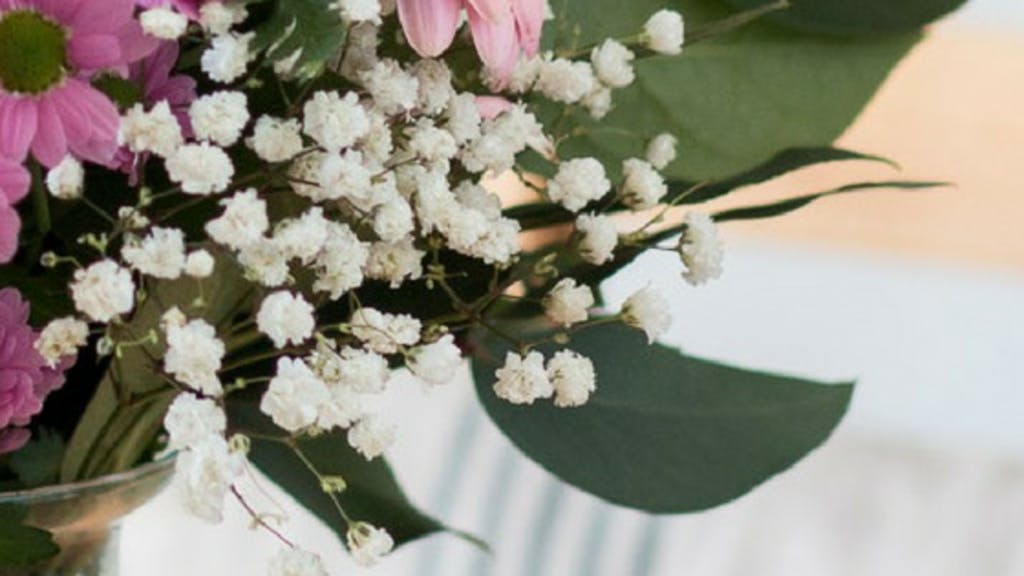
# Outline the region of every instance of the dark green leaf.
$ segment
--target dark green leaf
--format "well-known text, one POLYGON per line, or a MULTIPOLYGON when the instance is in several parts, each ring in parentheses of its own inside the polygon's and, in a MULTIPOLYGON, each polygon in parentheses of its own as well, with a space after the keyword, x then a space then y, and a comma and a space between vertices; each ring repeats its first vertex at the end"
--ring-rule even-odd
POLYGON ((764 205, 740 208, 724 211, 714 215, 714 219, 719 222, 770 218, 784 215, 802 208, 819 199, 840 194, 878 189, 916 190, 947 186, 947 183, 937 182, 889 181, 852 184, 844 186, 825 192, 802 196, 764 205))
POLYGON ((256 29, 256 37, 252 45, 253 50, 267 50, 267 57, 272 63, 293 57, 297 51, 301 51, 293 69, 297 76, 308 79, 318 75, 330 60, 339 54, 345 42, 347 29, 341 19, 339 10, 331 7, 333 0, 273 0, 273 11, 270 17, 256 29))
POLYGON ((30 488, 53 484, 58 481, 60 468, 65 448, 64 442, 60 435, 50 430, 45 429, 37 433, 25 447, 10 456, 10 467, 16 473, 21 484, 26 487, 30 488))
POLYGON ((786 470, 827 439, 847 410, 853 385, 821 385, 807 381, 742 370, 688 357, 660 345, 648 346, 642 334, 618 324, 589 329, 574 338, 570 346, 594 360, 598 376, 598 390, 585 407, 573 409, 555 408, 549 401, 519 408, 497 398, 492 389, 495 368, 506 352, 502 345, 487 349, 492 356, 473 363, 478 394, 486 410, 501 429, 523 452, 561 479, 613 503, 657 513, 693 512, 708 509, 738 498, 776 474, 786 470))
POLYGON ((60 550, 47 531, 23 525, 27 512, 26 508, 10 504, 0 504, 0 567, 29 567, 40 563, 58 554, 60 550))
MULTIPOLYGON (((718 38, 687 47, 681 57, 649 57, 637 62, 637 80, 632 87, 615 93, 615 109, 600 123, 576 117, 581 135, 563 143, 559 152, 568 156, 598 156, 614 171, 624 158, 642 155, 649 137, 668 130, 680 138, 680 158, 665 173, 670 179, 682 181, 712 180, 755 166, 783 148, 827 146, 854 121, 893 67, 920 38, 918 33, 852 40, 795 33, 764 22, 756 22, 718 38)), ((691 28, 719 21, 733 13, 712 0, 635 0, 590 0, 555 3, 557 48, 574 52, 607 37, 624 37, 640 31, 645 19, 657 9, 669 7, 683 11, 691 28)))
MULTIPOLYGON (((398 545, 444 530, 444 526, 416 509, 400 488, 388 464, 382 458, 369 462, 350 447, 344 433, 338 432, 311 439, 299 440, 299 447, 323 476, 341 476, 348 488, 338 496, 347 513, 356 521, 364 521, 387 529, 398 545)), ((249 458, 265 474, 329 527, 344 541, 347 527, 320 483, 291 448, 279 442, 254 438, 249 458)), ((231 402, 232 426, 244 433, 258 432, 270 435, 281 434, 258 410, 256 401, 231 402)))
MULTIPOLYGON (((966 0, 793 0, 789 9, 770 15, 768 20, 802 31, 840 35, 871 35, 910 31, 918 28, 962 6, 966 0)), ((765 0, 725 0, 739 9, 746 9, 762 5, 765 0)))

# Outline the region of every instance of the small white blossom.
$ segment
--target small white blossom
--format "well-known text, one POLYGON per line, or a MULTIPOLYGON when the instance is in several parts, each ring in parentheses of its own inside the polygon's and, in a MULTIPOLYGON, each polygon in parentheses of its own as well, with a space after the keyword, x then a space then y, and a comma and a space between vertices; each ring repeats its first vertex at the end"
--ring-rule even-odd
POLYGON ((415 231, 415 220, 412 208, 404 198, 397 197, 392 200, 376 208, 373 214, 373 230, 383 242, 398 242, 415 231))
POLYGON ((143 11, 139 16, 139 22, 147 35, 164 40, 176 40, 185 34, 188 24, 187 17, 168 7, 157 7, 143 11))
POLYGON ((540 56, 535 56, 530 58, 522 57, 518 61, 508 82, 508 90, 515 94, 524 94, 531 91, 540 74, 544 61, 540 56))
POLYGON ((262 238, 243 247, 238 255, 238 262, 245 270, 247 278, 267 287, 274 288, 282 286, 289 280, 289 254, 278 245, 273 239, 262 238))
POLYGON ((222 436, 227 427, 227 419, 224 410, 214 401, 210 399, 202 399, 191 393, 185 392, 178 395, 172 403, 164 419, 164 426, 169 435, 168 448, 172 450, 179 450, 196 446, 213 436, 222 436))
POLYGON ((207 440, 184 451, 178 457, 176 463, 175 485, 187 511, 200 518, 212 523, 220 523, 223 519, 224 501, 233 483, 244 472, 245 456, 231 450, 226 440, 220 436, 210 436, 207 440))
POLYGON ((680 55, 684 41, 684 22, 682 16, 679 12, 665 9, 655 13, 646 23, 644 29, 644 37, 645 45, 654 52, 670 55, 680 55))
POLYGON ((67 317, 54 320, 45 326, 33 346, 50 368, 55 368, 64 358, 76 355, 79 348, 84 347, 88 342, 89 329, 87 323, 72 317, 67 317))
POLYGON ((174 154, 183 141, 182 131, 178 118, 173 114, 167 101, 162 99, 147 112, 143 104, 136 104, 127 110, 120 121, 118 138, 120 143, 136 154, 151 152, 166 159, 174 154))
POLYGON ((599 161, 593 158, 583 158, 566 161, 562 163, 557 174, 549 183, 547 193, 551 200, 574 212, 578 211, 591 202, 602 198, 611 188, 611 184, 606 175, 604 167, 599 161))
POLYGON ((233 91, 221 91, 200 97, 191 104, 189 113, 195 137, 200 140, 207 140, 220 146, 227 147, 235 144, 241 137, 243 131, 250 118, 247 97, 244 93, 233 91))
POLYGON ((337 300, 347 292, 361 286, 364 281, 363 269, 369 257, 368 244, 361 241, 347 224, 332 223, 328 231, 328 237, 323 249, 314 264, 316 272, 315 291, 328 293, 333 300, 337 300))
POLYGON ((678 141, 676 137, 670 133, 663 133, 652 139, 648 145, 646 153, 647 160, 658 170, 663 170, 669 166, 677 157, 677 147, 678 141))
POLYGON ((308 197, 315 202, 320 202, 345 198, 359 205, 371 204, 373 190, 372 171, 366 166, 362 152, 350 150, 343 154, 331 153, 322 158, 317 175, 314 181, 320 185, 295 189, 298 194, 308 197))
POLYGON ((280 163, 290 160, 299 154, 303 149, 303 143, 300 132, 301 128, 297 119, 280 119, 265 115, 257 120, 251 137, 245 143, 264 161, 272 163, 280 163))
POLYGON ((576 227, 581 236, 579 244, 580 253, 584 260, 595 265, 601 265, 612 259, 619 240, 617 226, 611 217, 603 215, 583 214, 576 219, 576 227))
POLYGON ((226 349, 224 344, 217 336, 215 328, 203 320, 194 320, 182 326, 167 323, 166 336, 168 349, 164 359, 164 369, 180 382, 208 396, 219 396, 222 392, 222 386, 217 374, 221 368, 226 349))
POLYGON ((253 59, 254 55, 250 50, 249 45, 255 37, 254 33, 240 34, 226 33, 215 37, 212 41, 211 46, 203 54, 201 58, 201 69, 214 81, 224 83, 233 82, 245 74, 248 63, 253 59))
POLYGON ((243 22, 247 15, 244 3, 233 2, 209 1, 202 4, 199 10, 200 16, 199 23, 206 32, 213 35, 223 35, 228 33, 232 27, 243 22))
POLYGON ((476 103, 476 97, 470 93, 460 93, 450 101, 446 112, 447 122, 446 127, 460 146, 481 136, 481 125, 483 121, 476 103))
POLYGON ((635 79, 635 74, 632 63, 635 58, 635 54, 622 44, 614 39, 608 39, 592 51, 591 58, 595 72, 599 80, 608 87, 617 88, 623 88, 633 83, 635 79))
POLYGON ((277 364, 277 371, 261 401, 260 410, 272 418, 276 425, 290 432, 297 432, 315 424, 321 409, 331 401, 330 394, 325 383, 317 377, 307 364, 301 360, 289 358, 280 358, 277 364))
POLYGON ((628 159, 623 164, 623 172, 625 179, 622 190, 623 199, 625 204, 635 210, 645 210, 657 206, 663 197, 668 194, 668 187, 663 178, 654 168, 651 164, 644 160, 636 159, 628 159))
POLYGON ((323 209, 319 207, 313 207, 305 212, 301 217, 284 221, 274 233, 274 240, 279 249, 285 252, 287 259, 297 259, 308 265, 320 254, 328 239, 331 224, 323 215, 323 209))
POLYGON ((394 425, 385 422, 375 415, 368 415, 359 420, 347 433, 348 443, 368 461, 372 460, 380 456, 394 444, 396 437, 396 429, 394 425))
POLYGON ((268 576, 329 576, 318 555, 296 548, 284 548, 271 559, 268 570, 268 576))
POLYGON ((601 87, 590 94, 581 102, 592 118, 599 120, 604 118, 612 110, 613 102, 612 92, 610 88, 606 87, 601 87))
POLYGON ((531 404, 538 399, 551 397, 554 393, 554 389, 545 369, 543 356, 540 352, 532 351, 524 358, 517 353, 508 352, 504 366, 496 371, 497 380, 493 388, 496 396, 514 404, 531 404))
POLYGON ((353 313, 350 323, 352 333, 370 349, 380 354, 395 354, 400 348, 414 346, 420 341, 422 326, 420 321, 408 315, 395 315, 383 313, 373 308, 362 308, 353 313))
POLYGON ((225 208, 223 215, 207 223, 206 232, 214 241, 235 249, 241 249, 259 241, 269 228, 269 221, 266 202, 259 198, 255 189, 250 189, 243 192, 239 192, 230 198, 220 201, 225 208))
POLYGON ((319 91, 304 105, 304 131, 328 152, 337 152, 354 144, 370 130, 370 123, 367 113, 359 103, 357 95, 353 92, 348 92, 343 99, 335 92, 319 91))
POLYGON ((93 321, 107 323, 116 317, 129 312, 134 308, 136 288, 130 272, 109 259, 93 264, 87 268, 76 272, 71 288, 76 309, 84 314, 93 321))
POLYGON ((430 385, 439 386, 450 383, 463 363, 461 351, 454 341, 454 336, 448 334, 433 343, 421 346, 415 349, 409 354, 408 367, 413 374, 430 385))
POLYGON ((458 154, 458 146, 456 140, 449 131, 438 128, 429 120, 422 120, 409 131, 408 150, 423 160, 430 162, 441 160, 449 160, 458 154))
POLYGON ((593 68, 589 62, 582 62, 563 59, 556 59, 543 62, 534 88, 553 101, 569 104, 577 103, 595 90, 597 83, 593 68))
POLYGON ((360 522, 349 528, 346 537, 347 543, 353 559, 359 566, 370 567, 376 564, 382 558, 391 552, 394 546, 394 541, 387 531, 381 528, 377 528, 364 522, 360 522))
POLYGON ((378 55, 377 51, 380 41, 380 28, 373 22, 359 22, 350 27, 347 40, 345 53, 341 63, 340 70, 343 77, 353 82, 357 82, 362 73, 373 68, 378 63, 378 55))
POLYGON ((544 297, 543 302, 545 313, 554 323, 567 327, 587 320, 589 316, 588 310, 596 304, 592 289, 588 286, 579 286, 575 280, 567 278, 558 282, 550 292, 544 297))
POLYGON ((338 0, 335 4, 345 19, 353 23, 366 22, 380 23, 381 7, 379 0, 338 0))
POLYGON ((705 214, 696 212, 689 212, 684 219, 687 227, 680 241, 679 251, 686 269, 683 274, 684 279, 692 285, 696 286, 719 278, 722 274, 722 264, 724 257, 724 245, 719 236, 718 229, 711 217, 705 214))
POLYGON ((649 286, 636 292, 627 299, 623 305, 622 310, 623 321, 628 325, 646 332, 648 343, 652 343, 669 329, 672 321, 669 310, 669 304, 662 295, 649 286))
POLYGON ((588 358, 570 350, 564 350, 556 353, 548 363, 547 371, 555 391, 555 405, 562 408, 583 406, 588 400, 590 396, 596 389, 596 374, 592 361, 588 358))
POLYGON ((264 299, 256 318, 259 330, 270 338, 279 350, 290 344, 298 345, 312 337, 316 324, 313 307, 301 295, 297 295, 284 291, 271 294, 264 299))
POLYGON ((46 185, 49 192, 56 198, 64 200, 74 200, 80 198, 83 193, 85 173, 82 164, 71 155, 66 155, 60 163, 49 171, 46 176, 46 185))
POLYGON ((235 172, 231 159, 223 149, 204 142, 197 144, 190 144, 182 146, 166 160, 166 166, 170 180, 181 185, 182 191, 187 194, 203 196, 223 192, 228 189, 235 172))
POLYGON ((207 250, 198 250, 189 254, 186 259, 184 271, 186 275, 193 278, 200 279, 208 278, 213 274, 215 266, 215 259, 207 250))
POLYGON ((149 235, 140 241, 136 240, 126 243, 122 250, 122 259, 133 268, 144 274, 157 278, 166 279, 176 279, 181 276, 186 262, 184 235, 180 229, 169 229, 156 227, 152 229, 149 235))
POLYGON ((410 111, 416 107, 419 94, 419 82, 416 77, 402 69, 401 65, 396 61, 388 59, 380 61, 371 69, 362 73, 361 78, 365 87, 371 94, 374 106, 383 113, 389 115, 395 115, 410 111))
POLYGON ((426 255, 424 251, 417 249, 411 239, 406 238, 396 243, 377 242, 371 245, 369 251, 369 256, 365 268, 365 273, 368 278, 388 282, 391 288, 396 289, 402 285, 406 280, 416 280, 422 277, 423 270, 422 261, 426 255))
POLYGON ((429 116, 436 116, 444 111, 455 94, 452 84, 452 74, 446 63, 442 60, 422 59, 414 65, 412 71, 419 83, 418 100, 418 108, 425 114, 429 116))

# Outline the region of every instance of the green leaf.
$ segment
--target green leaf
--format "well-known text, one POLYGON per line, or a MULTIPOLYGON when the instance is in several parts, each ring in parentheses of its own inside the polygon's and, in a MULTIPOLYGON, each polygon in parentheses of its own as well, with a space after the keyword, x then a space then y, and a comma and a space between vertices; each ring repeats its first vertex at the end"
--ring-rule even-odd
MULTIPOLYGON (((965 0, 812 0, 793 0, 789 9, 771 15, 768 20, 802 31, 840 35, 869 35, 909 31, 920 27, 962 6, 965 0)), ((725 0, 739 9, 748 9, 761 5, 764 0, 725 0)))
MULTIPOLYGON (((665 171, 668 179, 684 181, 712 180, 758 165, 783 148, 826 146, 835 140, 857 117, 889 73, 921 36, 917 32, 865 39, 841 39, 792 32, 764 22, 756 22, 713 40, 689 46, 677 57, 656 56, 638 60, 636 84, 615 94, 615 109, 599 123, 576 116, 580 135, 561 144, 560 153, 569 156, 597 155, 614 171, 624 158, 643 155, 648 138, 668 130, 680 139, 680 158, 665 171)), ((672 7, 685 13, 690 29, 722 20, 732 13, 713 0, 634 0, 590 0, 555 3, 556 14, 564 15, 556 24, 556 49, 576 51, 607 37, 622 37, 638 33, 647 17, 659 8, 672 7)))
MULTIPOLYGON (((369 462, 351 448, 343 431, 297 441, 300 450, 313 464, 321 476, 333 478, 332 486, 337 485, 337 478, 343 479, 346 487, 338 496, 347 514, 355 521, 364 521, 387 529, 398 545, 444 530, 442 524, 418 510, 407 498, 386 461, 379 458, 369 462)), ((260 470, 336 533, 344 543, 347 527, 321 483, 291 448, 278 441, 262 440, 253 436, 249 458, 260 470)), ((230 404, 232 427, 242 433, 274 435, 282 433, 258 409, 256 400, 234 402, 230 404)))
POLYGON ((27 516, 27 511, 24 507, 11 504, 0 504, 0 567, 28 567, 36 565, 58 554, 60 550, 49 532, 22 524, 27 516))
POLYGON ((948 186, 948 183, 938 182, 892 181, 851 184, 824 192, 796 197, 773 203, 763 205, 733 209, 720 212, 714 215, 714 219, 718 222, 771 218, 787 214, 802 208, 817 200, 827 197, 842 194, 879 189, 917 190, 948 186))
POLYGON ((44 429, 34 435, 31 441, 24 447, 10 456, 10 466, 17 476, 20 483, 24 486, 30 488, 56 483, 59 477, 61 461, 64 455, 65 445, 61 436, 52 430, 44 429))
POLYGON ((593 359, 598 377, 598 391, 583 408, 557 409, 548 400, 531 406, 514 406, 496 397, 492 389, 495 369, 507 350, 501 346, 489 348, 490 358, 473 363, 478 395, 490 417, 524 453, 561 479, 610 502, 655 513, 675 513, 705 510, 734 500, 797 462, 827 439, 847 410, 853 388, 852 384, 822 385, 802 380, 737 369, 685 356, 675 350, 659 345, 648 346, 643 334, 619 324, 591 328, 574 337, 569 347, 593 359))
POLYGON ((333 0, 274 0, 271 16, 257 27, 252 49, 257 51, 266 49, 267 58, 273 63, 290 58, 299 50, 300 54, 292 70, 299 78, 310 79, 318 75, 330 60, 339 54, 346 40, 347 26, 342 22, 339 10, 331 7, 333 0))

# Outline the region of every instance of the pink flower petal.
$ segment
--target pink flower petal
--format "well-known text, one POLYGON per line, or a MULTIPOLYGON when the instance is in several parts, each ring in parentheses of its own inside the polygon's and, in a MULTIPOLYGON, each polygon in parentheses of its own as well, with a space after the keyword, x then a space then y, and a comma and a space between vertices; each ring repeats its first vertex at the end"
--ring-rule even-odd
POLYGON ((68 144, 59 112, 53 104, 50 97, 42 97, 38 104, 38 111, 37 130, 32 143, 32 152, 37 161, 48 168, 56 166, 68 154, 68 144))
POLYGON ((37 113, 35 101, 25 98, 18 98, 0 94, 0 156, 11 158, 18 161, 25 160, 37 128, 37 113))
POLYGON ((509 5, 509 0, 467 0, 467 7, 469 11, 475 11, 484 18, 493 22, 497 22, 507 17, 509 5))
POLYGON ((482 118, 486 120, 495 118, 501 114, 511 109, 514 105, 511 101, 499 96, 476 96, 476 104, 482 118))
POLYGON ((21 222, 17 212, 13 209, 4 196, 0 196, 0 264, 6 264, 12 260, 17 251, 18 245, 18 237, 20 233, 21 226, 21 222))
POLYGON ((511 7, 505 7, 508 12, 507 17, 496 20, 489 20, 471 7, 467 11, 474 44, 481 59, 497 81, 496 89, 502 87, 513 72, 518 61, 520 50, 515 21, 511 14, 511 7))
POLYGON ((117 37, 110 35, 75 35, 68 43, 68 58, 76 68, 83 70, 97 70, 114 66, 122 62, 121 43, 117 37))
POLYGON ((512 9, 516 21, 519 43, 527 56, 532 57, 539 52, 545 16, 545 5, 544 0, 512 0, 512 9))
POLYGON ((20 428, 10 428, 0 432, 0 455, 14 452, 22 448, 31 439, 31 434, 28 429, 20 428))
POLYGON ((399 16, 405 35, 413 49, 422 57, 431 58, 441 55, 452 43, 459 25, 461 9, 461 0, 398 0, 397 5, 399 16))
POLYGON ((127 23, 133 19, 134 5, 134 0, 75 0, 77 8, 64 23, 68 26, 77 34, 112 33, 118 31, 127 23))
POLYGON ((13 161, 0 158, 0 195, 4 196, 10 205, 14 205, 24 198, 27 194, 31 184, 31 176, 22 164, 13 161))

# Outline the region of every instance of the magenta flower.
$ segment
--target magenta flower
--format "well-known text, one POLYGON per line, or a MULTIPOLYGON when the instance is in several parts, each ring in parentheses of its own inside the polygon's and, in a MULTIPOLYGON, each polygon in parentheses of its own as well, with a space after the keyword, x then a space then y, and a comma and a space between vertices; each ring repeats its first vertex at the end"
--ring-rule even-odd
POLYGON ((18 214, 14 207, 28 192, 30 184, 30 176, 21 164, 0 157, 0 264, 8 263, 14 256, 17 250, 18 240, 21 224, 18 214))
POLYGON ((481 59, 497 81, 499 87, 504 84, 513 71, 521 54, 533 57, 539 50, 544 14, 544 0, 398 0, 397 7, 402 26, 409 43, 421 56, 433 58, 442 54, 452 43, 459 26, 462 8, 466 10, 474 44, 481 59))
POLYGON ((69 153, 88 161, 103 164, 111 163, 117 149, 118 113, 112 101, 88 83, 100 71, 111 71, 125 75, 130 64, 144 57, 156 47, 156 41, 146 37, 134 17, 134 0, 0 0, 0 156, 22 162, 30 152, 43 166, 54 167, 69 153))
POLYGON ((23 428, 41 411, 45 398, 64 384, 64 373, 75 361, 74 357, 65 358, 56 369, 51 369, 34 347, 38 335, 28 324, 29 304, 22 300, 20 293, 13 289, 2 289, 0 293, 0 454, 18 450, 29 438, 29 432, 23 428))

